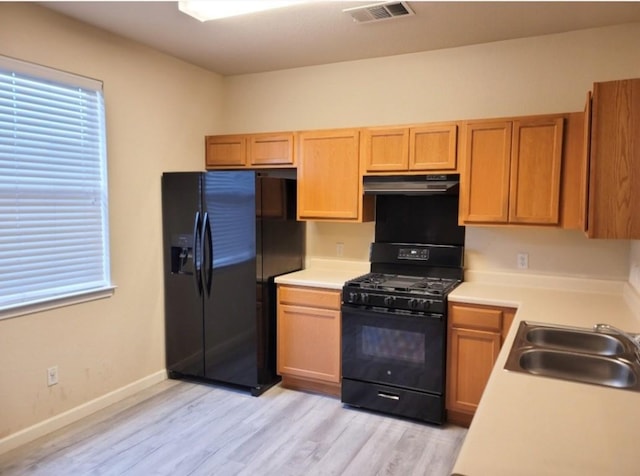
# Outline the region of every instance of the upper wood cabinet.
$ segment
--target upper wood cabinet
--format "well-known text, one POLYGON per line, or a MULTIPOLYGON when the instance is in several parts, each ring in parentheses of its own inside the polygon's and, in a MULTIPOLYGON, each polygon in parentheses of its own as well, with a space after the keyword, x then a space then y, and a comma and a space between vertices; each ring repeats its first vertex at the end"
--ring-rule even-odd
POLYGON ((467 223, 508 224, 506 223, 556 225, 560 223, 560 192, 563 143, 563 128, 564 118, 560 116, 540 116, 502 121, 486 121, 470 122, 465 125, 464 156, 465 163, 461 183, 461 222, 467 223))
POLYGON ((247 135, 222 135, 220 136, 209 136, 205 137, 205 162, 206 168, 229 167, 245 167, 247 160, 247 156, 246 152, 247 144, 247 135))
POLYGON ((253 168, 268 167, 291 167, 295 165, 294 146, 294 134, 287 132, 281 133, 267 133, 259 134, 207 136, 205 140, 206 151, 205 158, 206 169, 222 168, 238 168, 249 167, 253 168))
POLYGON ((371 128, 362 130, 362 160, 365 173, 388 172, 431 172, 436 171, 455 172, 457 164, 457 131, 458 127, 456 123, 443 123, 409 127, 387 128, 371 128))
POLYGON ((640 239, 640 79, 595 83, 591 107, 590 148, 588 172, 589 177, 588 194, 588 216, 586 224, 587 235, 591 238, 599 238, 640 239))
POLYGON ((298 220, 322 220, 358 222, 371 220, 373 216, 373 200, 371 196, 363 197, 359 160, 359 130, 355 129, 332 130, 301 132, 299 136, 298 163, 298 220))

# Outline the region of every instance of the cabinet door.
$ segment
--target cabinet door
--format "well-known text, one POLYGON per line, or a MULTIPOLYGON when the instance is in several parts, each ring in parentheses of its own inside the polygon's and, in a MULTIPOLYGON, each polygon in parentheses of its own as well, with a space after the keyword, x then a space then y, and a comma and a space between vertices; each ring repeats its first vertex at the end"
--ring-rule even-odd
POLYGON ((294 135, 291 133, 279 133, 277 134, 259 134, 251 135, 249 139, 248 149, 249 163, 255 166, 294 165, 294 135))
POLYGON ((449 303, 448 312, 447 384, 446 405, 450 422, 466 426, 470 424, 501 347, 514 319, 515 309, 457 303, 449 303))
POLYGON ((435 125, 411 128, 410 133, 409 166, 409 170, 422 170, 426 171, 435 170, 452 171, 456 169, 457 128, 457 124, 443 124, 441 125, 435 125))
POLYGON ((305 132, 300 134, 298 173, 298 219, 322 219, 356 221, 362 220, 362 188, 359 167, 359 130, 335 130, 331 131, 305 132))
POLYGON ((562 158, 563 117, 552 117, 548 119, 518 120, 513 121, 513 136, 511 158, 511 171, 509 207, 509 221, 513 223, 540 224, 559 224, 559 216, 560 178, 562 158))
POLYGON ((279 303, 278 309, 277 350, 277 368, 279 374, 340 384, 340 311, 327 309, 285 305, 279 303))
POLYGON ((447 409, 461 412, 474 413, 479 402, 500 349, 501 343, 501 334, 497 332, 489 332, 465 329, 451 328, 449 334, 449 351, 447 397, 447 409))
POLYGON ((489 122, 467 123, 465 129, 465 170, 461 180, 461 209, 462 221, 466 223, 508 223, 509 179, 512 129, 512 124, 509 120, 502 122, 489 122))
POLYGON ((589 237, 598 238, 640 239, 640 78, 631 80, 615 81, 594 84, 592 107, 588 232, 589 237))
POLYGON ((207 168, 224 167, 231 167, 246 166, 247 136, 243 135, 225 135, 223 136, 207 136, 205 140, 206 147, 205 156, 205 164, 207 168))
POLYGON ((398 171, 405 171, 408 169, 409 147, 409 128, 391 128, 389 129, 367 129, 362 131, 362 150, 365 167, 365 172, 398 171))

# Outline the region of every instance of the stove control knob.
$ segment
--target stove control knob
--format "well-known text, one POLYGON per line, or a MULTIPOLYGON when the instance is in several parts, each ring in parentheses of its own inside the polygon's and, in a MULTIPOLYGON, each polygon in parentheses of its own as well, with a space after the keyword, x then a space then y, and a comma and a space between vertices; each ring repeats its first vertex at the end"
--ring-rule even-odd
POLYGON ((412 309, 416 309, 418 306, 418 300, 413 298, 408 301, 408 306, 412 309))
POLYGON ((361 292, 360 297, 361 302, 365 304, 369 302, 369 295, 366 293, 362 293, 361 292))
POLYGON ((419 308, 422 309, 427 309, 430 307, 430 303, 428 300, 422 299, 420 300, 419 301, 419 308))
POLYGON ((386 296, 384 299, 384 304, 388 306, 392 306, 393 305, 395 301, 395 297, 391 296, 386 296))
POLYGON ((358 293, 354 292, 350 292, 349 295, 349 302, 354 303, 358 301, 358 293))

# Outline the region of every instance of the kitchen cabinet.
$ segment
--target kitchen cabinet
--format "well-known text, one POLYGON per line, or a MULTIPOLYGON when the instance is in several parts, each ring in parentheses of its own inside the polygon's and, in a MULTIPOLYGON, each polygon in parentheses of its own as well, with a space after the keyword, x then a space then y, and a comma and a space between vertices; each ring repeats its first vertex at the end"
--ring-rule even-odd
POLYGON ((603 82, 594 84, 591 104, 587 104, 587 115, 590 111, 590 150, 588 154, 588 212, 584 230, 589 238, 622 239, 640 239, 640 79, 603 82))
POLYGON ((369 221, 373 219, 373 196, 363 197, 359 160, 360 137, 358 129, 342 129, 338 130, 310 131, 299 133, 298 166, 298 220, 322 220, 356 222, 369 221))
POLYGON ((466 224, 521 224, 560 225, 560 192, 563 151, 563 116, 554 115, 520 118, 510 120, 469 122, 465 124, 464 171, 461 180, 461 223, 466 224))
POLYGON ((447 371, 446 399, 447 417, 448 421, 465 426, 470 424, 504 340, 514 318, 515 310, 510 308, 453 303, 449 303, 448 322, 447 371))
POLYGON ((205 156, 206 169, 229 168, 291 167, 295 165, 294 146, 294 133, 290 132, 270 133, 239 135, 229 135, 207 136, 205 140, 206 149, 205 156))
POLYGON ((291 205, 288 206, 287 201, 289 197, 287 193, 287 183, 280 179, 264 176, 261 180, 257 181, 255 198, 256 202, 256 216, 259 217, 274 219, 287 219, 287 212, 293 214, 289 211, 296 208, 291 205))
POLYGON ((364 173, 389 172, 437 172, 452 173, 457 170, 457 133, 458 127, 456 123, 439 123, 408 127, 382 128, 370 128, 362 130, 362 161, 364 165, 364 173))
POLYGON ((277 320, 277 369, 282 378, 282 385, 291 388, 309 390, 336 396, 340 396, 341 366, 341 291, 300 286, 278 285, 277 320))

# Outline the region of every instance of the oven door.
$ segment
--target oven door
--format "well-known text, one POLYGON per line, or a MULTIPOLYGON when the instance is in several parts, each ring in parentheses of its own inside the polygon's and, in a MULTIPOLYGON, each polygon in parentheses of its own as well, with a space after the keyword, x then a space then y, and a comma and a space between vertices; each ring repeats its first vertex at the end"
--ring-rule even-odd
POLYGON ((342 374, 344 378, 389 385, 443 395, 444 379, 446 325, 444 316, 439 314, 416 315, 396 313, 388 311, 357 307, 342 306, 342 374))

